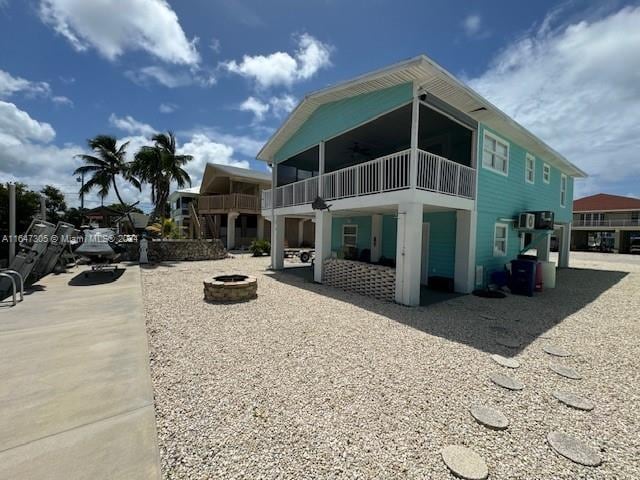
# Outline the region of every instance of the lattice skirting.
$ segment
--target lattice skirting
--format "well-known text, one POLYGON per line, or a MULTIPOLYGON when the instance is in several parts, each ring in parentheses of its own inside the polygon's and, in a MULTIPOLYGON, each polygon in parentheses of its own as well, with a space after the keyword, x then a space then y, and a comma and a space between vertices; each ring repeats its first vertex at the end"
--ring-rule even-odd
POLYGON ((394 301, 395 297, 395 269, 390 267, 369 264, 350 260, 332 259, 326 259, 323 264, 323 283, 328 285, 386 301, 394 301))

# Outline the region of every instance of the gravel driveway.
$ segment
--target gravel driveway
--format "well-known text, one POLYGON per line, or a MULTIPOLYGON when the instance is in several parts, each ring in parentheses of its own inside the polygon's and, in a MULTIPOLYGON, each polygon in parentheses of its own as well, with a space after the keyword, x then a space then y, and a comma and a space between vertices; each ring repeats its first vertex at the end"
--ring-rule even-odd
POLYGON ((255 479, 290 478, 452 478, 438 452, 449 443, 469 446, 485 459, 492 479, 639 479, 640 372, 639 363, 640 256, 613 263, 611 255, 573 254, 572 269, 559 271, 559 287, 532 298, 512 296, 498 301, 465 296, 415 309, 385 303, 305 281, 297 274, 266 272, 268 259, 243 256, 220 261, 181 263, 144 269, 143 285, 162 464, 166 479, 244 478, 255 479), (258 276, 258 300, 233 305, 204 304, 201 279, 220 272, 243 272, 258 276), (601 453, 604 463, 598 467, 582 467, 556 454, 545 441, 551 429, 577 436, 601 453), (468 412, 476 402, 500 409, 511 420, 507 430, 495 431, 479 425, 468 412), (559 389, 571 390, 596 402, 592 412, 576 411, 558 402, 551 393, 559 389), (495 372, 511 375, 526 385, 521 392, 506 391, 488 381, 488 375, 495 372), (551 362, 575 368, 584 379, 571 381, 548 370, 551 362), (515 371, 499 366, 489 358, 494 353, 518 359, 522 366, 515 371), (554 359, 541 349, 551 343, 572 352, 570 358, 554 359), (495 339, 506 334, 523 342, 521 347, 513 349, 496 344, 495 339))

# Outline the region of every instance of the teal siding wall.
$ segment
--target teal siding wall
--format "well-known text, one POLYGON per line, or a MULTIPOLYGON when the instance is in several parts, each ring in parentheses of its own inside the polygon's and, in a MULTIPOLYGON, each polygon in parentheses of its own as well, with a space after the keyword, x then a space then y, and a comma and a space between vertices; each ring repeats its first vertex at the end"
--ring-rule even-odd
MULTIPOLYGON (((422 221, 430 223, 430 234, 429 265, 430 275, 438 275, 454 278, 455 256, 456 212, 437 212, 435 213, 425 213, 422 221)), ((347 224, 358 224, 357 249, 370 248, 371 226, 371 217, 367 216, 348 218, 334 218, 332 222, 332 251, 339 251, 342 247, 342 225, 347 224)), ((382 220, 381 255, 388 259, 396 259, 397 233, 397 218, 393 215, 384 215, 382 220)))
POLYGON ((453 211, 449 212, 441 212, 425 213, 422 221, 430 223, 429 262, 429 275, 435 275, 453 278, 455 270, 455 252, 456 230, 456 213, 453 211))
POLYGON ((551 176, 549 185, 543 182, 543 169, 544 159, 536 157, 535 168, 535 184, 530 184, 525 181, 525 156, 527 152, 508 138, 480 124, 478 156, 478 186, 477 207, 478 211, 476 249, 476 265, 484 265, 485 279, 491 271, 502 269, 504 264, 516 257, 520 249, 520 241, 517 231, 510 225, 508 231, 507 255, 503 257, 494 257, 493 248, 494 224, 501 218, 515 218, 519 213, 529 210, 550 210, 555 212, 556 222, 562 223, 572 221, 573 177, 567 177, 567 199, 565 208, 560 206, 560 183, 561 173, 556 167, 551 167, 551 176), (509 175, 504 176, 482 167, 482 158, 484 131, 488 131, 509 142, 509 175))
POLYGON ((332 251, 339 251, 342 247, 342 228, 344 224, 357 225, 357 248, 359 251, 363 249, 370 249, 371 245, 371 216, 357 216, 359 217, 339 218, 332 218, 332 251))
POLYGON ((381 256, 390 259, 395 259, 397 248, 397 217, 394 215, 383 215, 382 224, 382 233, 381 256))
POLYGON ((320 106, 298 130, 282 147, 274 156, 274 161, 278 163, 318 143, 364 122, 387 111, 411 101, 413 93, 413 88, 411 82, 397 86, 337 101, 320 106))

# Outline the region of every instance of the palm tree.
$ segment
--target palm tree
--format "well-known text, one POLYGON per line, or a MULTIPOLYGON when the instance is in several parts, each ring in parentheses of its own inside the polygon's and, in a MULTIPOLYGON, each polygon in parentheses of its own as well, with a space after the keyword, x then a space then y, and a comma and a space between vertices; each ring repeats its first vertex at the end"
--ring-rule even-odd
POLYGON ((80 189, 80 195, 87 194, 97 187, 99 195, 103 198, 108 195, 112 187, 128 218, 131 225, 135 225, 130 215, 130 206, 123 201, 117 186, 116 177, 121 177, 140 191, 141 187, 140 181, 134 177, 131 167, 131 163, 126 161, 126 149, 129 142, 124 143, 118 147, 116 138, 106 135, 99 135, 88 140, 88 145, 95 155, 88 155, 82 154, 76 156, 83 160, 85 164, 74 171, 73 175, 90 174, 90 178, 80 189))
POLYGON ((190 155, 181 155, 176 153, 176 140, 172 131, 166 133, 157 133, 151 138, 155 145, 142 147, 135 156, 135 160, 132 166, 132 172, 142 180, 150 184, 151 188, 151 199, 155 206, 153 217, 157 218, 166 214, 165 209, 170 192, 171 182, 176 182, 178 188, 184 188, 187 184, 191 186, 191 180, 188 174, 182 167, 194 158, 190 155))

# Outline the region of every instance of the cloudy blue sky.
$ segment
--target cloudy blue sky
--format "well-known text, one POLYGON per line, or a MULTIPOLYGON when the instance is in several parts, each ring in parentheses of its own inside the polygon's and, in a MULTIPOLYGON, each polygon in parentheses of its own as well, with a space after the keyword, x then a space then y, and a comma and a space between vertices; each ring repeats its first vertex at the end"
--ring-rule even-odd
MULTIPOLYGON (((196 156, 189 169, 196 185, 207 161, 267 169, 254 159, 258 149, 306 92, 424 53, 469 84, 591 175, 577 185, 577 195, 600 192, 640 195, 640 10, 639 2, 602 1, 530 2, 467 1, 331 0, 190 0, 186 1, 144 0, 0 0, 0 181, 19 180, 38 188, 47 183, 58 185, 75 203, 77 187, 71 173, 78 163, 74 155, 83 151, 87 138, 105 132, 129 141, 133 153, 153 131, 171 129, 177 133, 181 150, 196 156)), ((147 192, 126 191, 130 200, 138 197, 148 206, 147 192)), ((95 206, 99 201, 93 196, 86 206, 95 206)))

